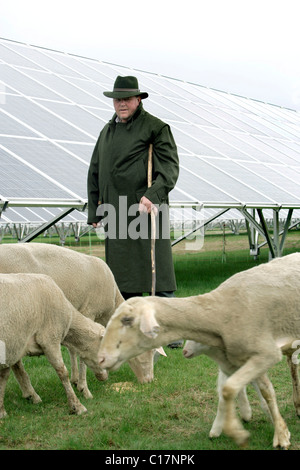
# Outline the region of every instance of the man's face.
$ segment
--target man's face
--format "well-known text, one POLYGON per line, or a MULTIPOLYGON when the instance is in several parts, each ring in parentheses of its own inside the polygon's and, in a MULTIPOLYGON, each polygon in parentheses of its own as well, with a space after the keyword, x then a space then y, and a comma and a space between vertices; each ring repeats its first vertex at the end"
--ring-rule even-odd
POLYGON ((115 111, 121 122, 127 122, 128 119, 131 118, 134 113, 139 105, 141 98, 136 96, 132 97, 119 99, 114 98, 113 100, 115 111))

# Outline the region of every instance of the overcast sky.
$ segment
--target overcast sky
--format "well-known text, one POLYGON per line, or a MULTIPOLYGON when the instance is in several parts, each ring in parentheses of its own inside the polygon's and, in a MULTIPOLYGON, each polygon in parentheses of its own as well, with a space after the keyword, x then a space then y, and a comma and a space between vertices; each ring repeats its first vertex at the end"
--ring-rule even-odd
POLYGON ((0 36, 4 38, 93 58, 112 63, 161 74, 294 109, 300 110, 300 25, 300 0, 186 0, 182 2, 171 0, 111 0, 0 0, 0 36))

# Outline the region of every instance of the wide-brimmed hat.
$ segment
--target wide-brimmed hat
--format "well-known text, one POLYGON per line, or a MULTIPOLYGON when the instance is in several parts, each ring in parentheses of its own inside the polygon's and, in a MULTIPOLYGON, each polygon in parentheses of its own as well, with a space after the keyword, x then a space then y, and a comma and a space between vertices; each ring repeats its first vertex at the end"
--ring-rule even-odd
POLYGON ((134 96, 140 96, 142 100, 148 97, 148 92, 142 92, 139 90, 138 81, 136 77, 132 76, 128 76, 122 77, 123 76, 118 76, 115 81, 113 91, 111 92, 107 91, 102 93, 109 98, 118 98, 116 99, 128 98, 134 96))

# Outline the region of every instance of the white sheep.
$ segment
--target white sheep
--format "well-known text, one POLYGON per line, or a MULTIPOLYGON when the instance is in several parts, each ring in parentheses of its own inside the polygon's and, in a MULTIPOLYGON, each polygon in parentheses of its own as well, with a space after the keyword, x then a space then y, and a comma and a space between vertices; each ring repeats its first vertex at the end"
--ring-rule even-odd
MULTIPOLYGON (((235 399, 239 392, 249 383, 256 381, 264 398, 268 404, 275 428, 273 443, 274 447, 288 448, 290 444, 290 433, 279 412, 273 387, 266 374, 269 368, 282 359, 282 348, 285 354, 291 355, 291 347, 300 337, 300 252, 273 260, 269 262, 234 275, 209 293, 192 297, 164 299, 155 297, 135 298, 130 299, 121 305, 109 321, 100 349, 100 365, 109 370, 116 370, 126 360, 146 350, 161 346, 182 338, 193 340, 211 346, 220 348, 226 356, 228 361, 235 370, 226 381, 222 390, 225 410, 224 433, 233 438, 237 444, 244 445, 247 441, 249 434, 243 427, 236 414, 235 399)), ((295 405, 299 410, 300 398, 299 394, 295 398, 295 405)))
MULTIPOLYGON (((105 326, 116 309, 124 300, 118 288, 113 275, 107 264, 103 260, 90 255, 86 255, 64 247, 42 243, 28 243, 24 244, 0 244, 0 273, 39 273, 49 275, 62 290, 67 298, 80 313, 101 325, 105 326)), ((153 380, 153 361, 154 351, 148 351, 141 356, 128 361, 130 366, 140 383, 145 383, 153 380)), ((79 391, 83 393, 85 398, 92 398, 86 379, 86 365, 80 361, 80 371, 78 368, 76 355, 70 351, 71 365, 71 382, 76 384, 79 391)))
MULTIPOLYGON (((192 340, 187 340, 183 349, 183 354, 186 359, 190 359, 203 354, 209 357, 218 364, 219 368, 218 373, 217 388, 219 400, 218 404, 217 413, 211 429, 208 436, 212 437, 219 437, 223 429, 225 414, 225 405, 222 393, 223 387, 228 377, 234 372, 224 353, 224 351, 216 347, 208 346, 192 340)), ((241 417, 246 422, 250 421, 252 414, 251 407, 247 395, 246 387, 245 387, 237 394, 237 402, 239 406, 241 417)), ((262 409, 269 418, 272 419, 266 402, 262 395, 255 381, 252 384, 258 395, 262 409)))
POLYGON ((5 353, 1 360, 0 369, 0 418, 5 417, 4 400, 5 387, 11 367, 15 372, 25 397, 31 396, 36 404, 41 398, 36 394, 24 369, 21 360, 25 355, 45 355, 57 373, 66 391, 70 411, 78 415, 87 411, 76 396, 70 382, 67 370, 64 364, 61 352, 61 344, 75 351, 93 371, 99 380, 107 379, 107 372, 100 367, 97 359, 101 341, 105 328, 80 314, 66 298, 61 290, 48 275, 23 274, 0 274, 0 340, 5 346, 5 353))

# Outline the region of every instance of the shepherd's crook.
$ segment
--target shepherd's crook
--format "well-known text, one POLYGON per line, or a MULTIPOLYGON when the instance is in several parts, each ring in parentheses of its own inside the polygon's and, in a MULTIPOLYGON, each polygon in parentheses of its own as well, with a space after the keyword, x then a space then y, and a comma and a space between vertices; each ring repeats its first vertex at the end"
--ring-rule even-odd
MULTIPOLYGON (((155 246, 156 224, 154 208, 155 207, 152 207, 151 210, 151 260, 152 282, 152 286, 151 295, 154 296, 155 294, 156 280, 156 276, 155 253, 155 246)), ((150 144, 148 154, 148 187, 151 187, 152 183, 152 154, 153 146, 154 145, 150 144)))

